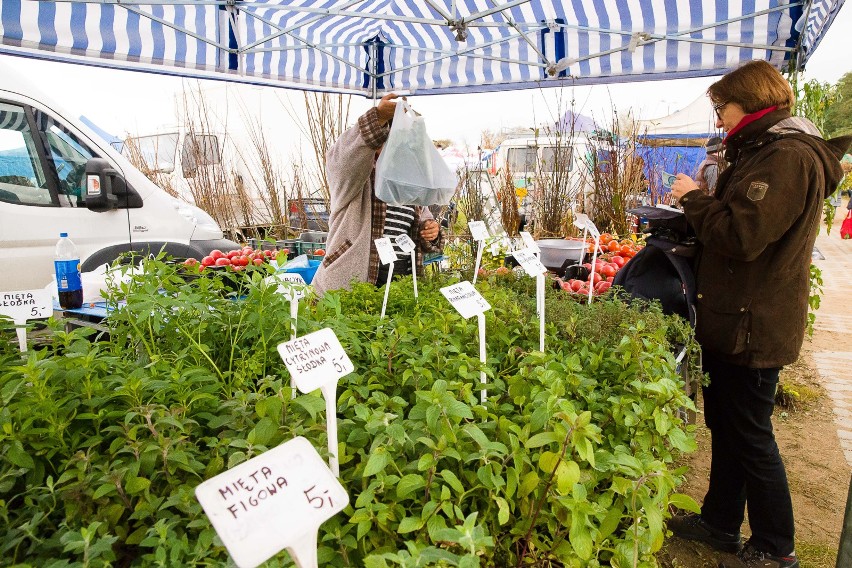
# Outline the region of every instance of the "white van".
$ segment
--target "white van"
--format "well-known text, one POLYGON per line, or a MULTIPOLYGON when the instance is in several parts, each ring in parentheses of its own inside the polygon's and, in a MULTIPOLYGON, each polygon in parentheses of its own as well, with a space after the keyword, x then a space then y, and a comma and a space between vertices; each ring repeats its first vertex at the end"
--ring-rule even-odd
POLYGON ((0 69, 0 261, 5 267, 0 282, 0 291, 42 288, 52 280, 54 248, 61 232, 67 232, 80 252, 83 271, 89 271, 127 251, 166 252, 175 256, 200 258, 213 249, 234 249, 238 244, 223 238, 222 230, 210 216, 200 209, 172 197, 151 182, 124 157, 85 125, 9 69, 0 69))
POLYGON ((558 166, 567 166, 568 173, 567 182, 574 198, 588 189, 587 163, 588 143, 584 137, 564 138, 549 136, 523 137, 506 139, 495 149, 489 159, 489 168, 492 174, 499 176, 507 166, 512 174, 516 192, 518 196, 520 214, 524 215, 531 210, 531 205, 535 199, 537 179, 542 176, 551 175, 558 166))

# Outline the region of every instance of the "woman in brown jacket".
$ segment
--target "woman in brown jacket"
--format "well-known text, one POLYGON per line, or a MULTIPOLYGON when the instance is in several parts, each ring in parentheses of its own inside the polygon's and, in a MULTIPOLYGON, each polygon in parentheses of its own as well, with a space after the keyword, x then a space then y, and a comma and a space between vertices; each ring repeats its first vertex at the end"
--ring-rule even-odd
POLYGON ((730 164, 720 176, 714 194, 705 194, 689 176, 678 174, 672 190, 702 246, 696 260, 697 313, 695 334, 702 347, 703 369, 710 377, 710 385, 703 390, 705 420, 711 432, 712 455, 710 481, 700 515, 675 516, 668 525, 676 536, 707 542, 718 549, 733 552, 741 548, 740 529, 747 506, 752 536, 739 553, 739 563, 726 566, 792 568, 800 566, 794 551, 794 519, 785 469, 773 433, 771 419, 780 368, 797 360, 807 324, 810 262, 824 200, 833 192, 842 176, 839 160, 852 139, 824 141, 813 123, 790 114, 795 98, 787 81, 766 61, 752 61, 724 76, 707 90, 717 116, 716 126, 725 129, 725 160, 730 164))

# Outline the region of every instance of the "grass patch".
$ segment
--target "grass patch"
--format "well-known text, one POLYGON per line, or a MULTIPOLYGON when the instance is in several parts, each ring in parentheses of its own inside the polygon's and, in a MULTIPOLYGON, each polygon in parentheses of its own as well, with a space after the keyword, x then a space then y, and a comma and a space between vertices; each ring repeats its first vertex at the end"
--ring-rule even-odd
POLYGON ((806 543, 798 542, 796 546, 796 552, 802 567, 813 568, 835 568, 836 564, 837 548, 830 545, 822 543, 806 543))

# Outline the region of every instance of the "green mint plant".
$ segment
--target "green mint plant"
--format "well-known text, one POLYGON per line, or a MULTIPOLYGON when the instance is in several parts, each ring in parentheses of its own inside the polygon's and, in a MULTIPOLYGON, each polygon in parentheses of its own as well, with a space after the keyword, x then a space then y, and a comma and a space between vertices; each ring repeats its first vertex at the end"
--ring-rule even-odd
MULTIPOLYGON (((535 300, 525 279, 487 277, 478 286, 493 308, 486 315, 488 401, 481 405, 476 320, 464 320, 446 302, 438 288, 452 283, 450 276, 438 274, 419 279, 419 300, 413 300, 410 277, 392 283, 386 319, 379 319, 384 291, 363 283, 299 305, 299 334, 331 326, 356 368, 338 386, 339 456, 341 479, 350 496, 350 507, 320 527, 318 554, 322 566, 650 566, 665 537, 664 521, 671 506, 695 510, 694 501, 676 492, 685 472, 674 464, 696 444, 679 411, 693 408, 674 360, 675 345, 694 343, 687 325, 651 306, 627 306, 614 299, 587 305, 548 296, 548 352, 539 352, 535 300)), ((263 266, 237 274, 237 291, 219 274, 189 279, 171 264, 155 258, 112 293, 111 302, 123 305, 109 316, 109 340, 96 341, 84 330, 65 332, 59 322, 51 322, 49 343, 22 356, 10 352, 0 373, 0 515, 7 529, 0 537, 0 555, 11 563, 36 566, 140 566, 225 565, 228 555, 192 494, 197 484, 296 436, 305 436, 324 456, 326 445, 324 403, 317 393, 292 397, 290 381, 275 347, 290 338, 290 304, 263 282, 268 273, 263 266)), ((269 565, 291 565, 284 552, 269 565)))

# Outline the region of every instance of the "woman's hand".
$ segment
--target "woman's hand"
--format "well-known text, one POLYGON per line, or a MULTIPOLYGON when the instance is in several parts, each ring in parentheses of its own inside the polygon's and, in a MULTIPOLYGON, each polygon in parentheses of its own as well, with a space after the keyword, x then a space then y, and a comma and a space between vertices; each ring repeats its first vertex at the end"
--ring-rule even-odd
POLYGON ((420 236, 424 241, 431 242, 435 240, 438 236, 440 227, 436 221, 429 219, 431 220, 427 220, 422 224, 420 232, 420 236))
POLYGON ((676 179, 673 183, 671 189, 671 197, 678 201, 687 193, 694 190, 699 189, 699 187, 692 178, 684 174, 680 173, 676 175, 676 179))
POLYGON ((393 99, 397 99, 399 95, 393 93, 389 93, 381 98, 377 106, 379 123, 383 126, 393 119, 395 113, 396 103, 393 99))

